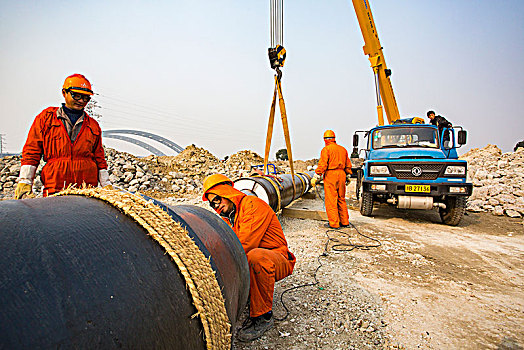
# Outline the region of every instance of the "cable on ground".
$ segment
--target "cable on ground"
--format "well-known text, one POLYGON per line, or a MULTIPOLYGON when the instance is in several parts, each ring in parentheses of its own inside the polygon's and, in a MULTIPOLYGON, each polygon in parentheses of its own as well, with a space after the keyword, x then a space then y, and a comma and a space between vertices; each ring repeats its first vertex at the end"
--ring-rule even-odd
MULTIPOLYGON (((348 252, 356 249, 367 250, 381 246, 381 242, 377 239, 363 234, 357 229, 357 227, 350 222, 350 226, 360 235, 377 243, 370 245, 352 243, 349 234, 351 233, 342 231, 343 228, 337 229, 327 229, 325 232, 327 239, 325 243, 323 253, 317 257, 318 264, 313 276, 314 282, 292 287, 283 291, 280 296, 280 302, 287 313, 281 318, 274 317, 276 321, 285 321, 289 315, 289 310, 286 306, 283 300, 283 296, 290 291, 305 287, 318 285, 319 283, 317 276, 318 271, 323 265, 320 258, 329 255, 328 247, 330 242, 336 242, 331 248, 333 251, 344 252, 348 252), (338 239, 329 236, 329 232, 333 232, 340 233, 348 237, 348 243, 341 243, 338 239), (341 247, 348 247, 348 249, 344 249, 341 247)), ((320 196, 315 185, 315 190, 317 190, 317 194, 320 196)))

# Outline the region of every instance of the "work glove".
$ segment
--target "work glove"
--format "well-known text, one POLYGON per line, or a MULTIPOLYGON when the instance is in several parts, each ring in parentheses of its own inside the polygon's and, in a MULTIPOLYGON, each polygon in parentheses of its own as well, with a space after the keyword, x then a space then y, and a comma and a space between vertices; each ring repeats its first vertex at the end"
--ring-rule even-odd
POLYGON ((351 174, 347 174, 346 177, 346 185, 349 185, 351 180, 351 174))
POLYGON ((314 187, 315 187, 318 182, 320 182, 321 178, 321 176, 317 174, 315 174, 313 178, 311 180, 311 186, 314 187))
POLYGON ((21 198, 25 195, 28 195, 32 193, 32 185, 25 183, 19 182, 16 187, 15 192, 14 199, 23 199, 21 198))
POLYGON ((99 182, 101 187, 108 189, 113 189, 111 181, 109 179, 109 174, 107 169, 100 169, 99 172, 99 182), (111 186, 110 188, 108 187, 111 186))

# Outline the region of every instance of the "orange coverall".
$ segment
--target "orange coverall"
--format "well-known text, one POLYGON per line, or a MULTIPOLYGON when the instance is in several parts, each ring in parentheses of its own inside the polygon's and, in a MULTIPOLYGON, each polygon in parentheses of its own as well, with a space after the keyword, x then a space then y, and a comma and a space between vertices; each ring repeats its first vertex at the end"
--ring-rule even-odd
POLYGON ((275 282, 291 275, 296 261, 295 256, 289 251, 283 231, 276 215, 266 202, 254 196, 248 196, 229 185, 218 184, 205 193, 212 193, 231 200, 235 206, 235 211, 232 219, 223 218, 232 228, 239 239, 247 256, 250 272, 250 317, 256 317, 262 315, 272 310, 274 287, 275 282))
POLYGON ((74 142, 72 143, 64 126, 57 116, 58 107, 49 107, 41 112, 35 119, 31 127, 25 144, 23 148, 21 165, 29 165, 38 166, 42 155, 46 164, 41 171, 41 179, 44 186, 43 196, 50 195, 61 190, 70 184, 98 186, 98 170, 107 168, 107 163, 105 159, 101 136, 101 129, 97 122, 85 113, 83 123, 80 131, 74 142))
POLYGON ((322 149, 320 159, 315 173, 319 175, 324 174, 324 181, 325 203, 326 211, 330 226, 337 229, 341 225, 349 225, 349 215, 345 199, 346 185, 345 187, 346 178, 346 174, 351 174, 351 163, 349 159, 347 150, 344 147, 337 144, 334 139, 325 139, 325 147, 322 149))

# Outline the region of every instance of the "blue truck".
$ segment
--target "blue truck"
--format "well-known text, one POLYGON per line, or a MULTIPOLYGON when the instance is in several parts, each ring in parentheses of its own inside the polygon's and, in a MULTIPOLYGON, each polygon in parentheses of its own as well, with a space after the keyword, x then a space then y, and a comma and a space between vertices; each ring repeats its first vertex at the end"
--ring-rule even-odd
POLYGON ((464 215, 467 197, 471 195, 473 185, 467 182, 467 161, 458 159, 457 148, 466 143, 467 132, 460 127, 444 128, 440 134, 437 127, 429 124, 404 124, 400 123, 375 127, 368 131, 356 131, 353 137, 353 156, 359 155, 359 133, 364 133, 366 140, 365 155, 363 165, 356 169, 357 185, 357 197, 360 202, 360 213, 368 217, 372 214, 375 203, 386 203, 403 209, 438 209, 442 222, 448 225, 457 225, 464 215))

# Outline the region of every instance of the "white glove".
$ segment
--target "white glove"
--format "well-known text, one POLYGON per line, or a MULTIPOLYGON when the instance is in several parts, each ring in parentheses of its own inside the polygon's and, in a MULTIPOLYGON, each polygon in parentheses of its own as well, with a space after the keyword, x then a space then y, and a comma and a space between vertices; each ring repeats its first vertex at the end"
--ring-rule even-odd
POLYGON ((111 186, 112 184, 110 180, 109 179, 109 174, 107 169, 100 169, 99 172, 99 182, 101 187, 111 186))
POLYGON ((28 184, 32 186, 34 178, 36 173, 37 167, 32 165, 22 165, 20 169, 20 172, 18 180, 19 183, 23 183, 28 184))

